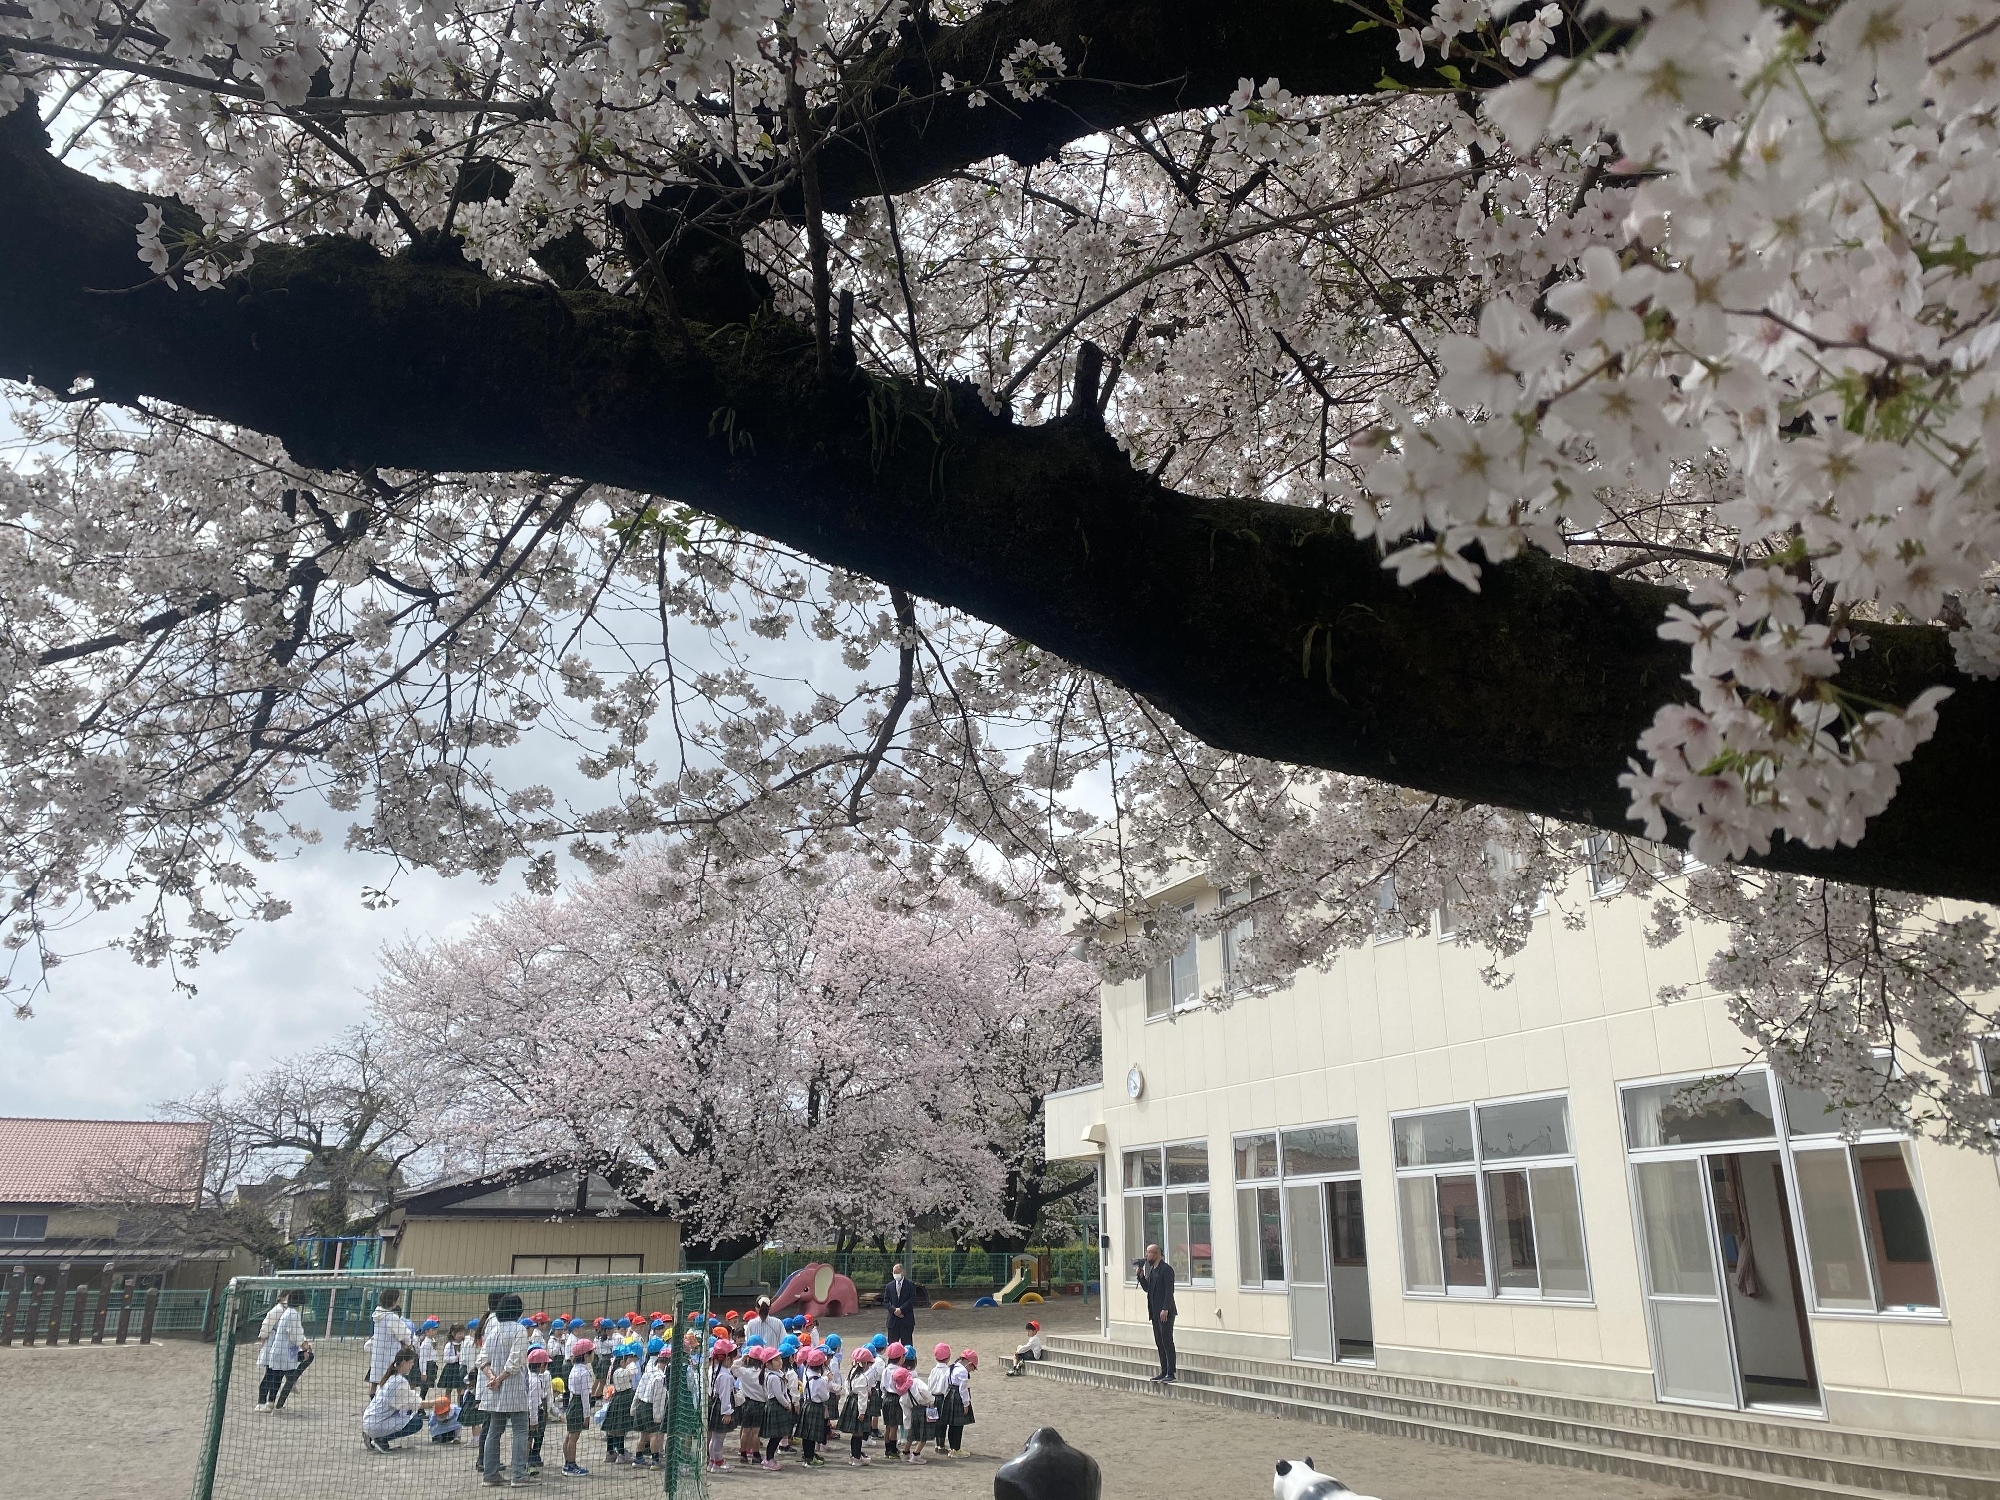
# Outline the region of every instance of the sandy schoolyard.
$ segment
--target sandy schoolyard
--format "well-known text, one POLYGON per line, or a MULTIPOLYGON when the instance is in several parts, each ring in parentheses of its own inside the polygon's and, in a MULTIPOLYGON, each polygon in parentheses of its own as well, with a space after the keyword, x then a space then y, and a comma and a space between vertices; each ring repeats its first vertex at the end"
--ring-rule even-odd
MULTIPOLYGON (((709 1480, 710 1500, 785 1500, 784 1492, 826 1500, 985 1500, 994 1471, 1041 1424, 1097 1457, 1104 1472, 1104 1500, 1265 1500, 1276 1458, 1312 1455, 1320 1469, 1381 1500, 1476 1496, 1483 1500, 1660 1500, 1685 1492, 1602 1474, 1524 1463, 1424 1443, 1036 1379, 1002 1379, 998 1361, 1020 1338, 1020 1309, 919 1312, 918 1346, 941 1339, 982 1352, 966 1457, 919 1468, 879 1461, 862 1470, 848 1467, 844 1441, 823 1470, 733 1471, 709 1480)), ((0 1427, 13 1471, 0 1491, 44 1500, 188 1500, 198 1457, 214 1354, 212 1346, 176 1339, 152 1345, 0 1348, 0 1427)), ((218 1500, 420 1500, 480 1496, 467 1450, 423 1443, 384 1457, 362 1451, 357 1420, 364 1395, 346 1362, 325 1349, 284 1413, 268 1417, 233 1410, 218 1500)), ((556 1493, 657 1494, 659 1475, 604 1465, 602 1437, 585 1434, 582 1460, 594 1470, 588 1479, 562 1479, 559 1456, 539 1487, 556 1493)), ((1045 1327, 1094 1328, 1095 1312, 1069 1302, 1043 1308, 1045 1327)), ((880 1326, 875 1316, 834 1323, 849 1341, 880 1326)), ((239 1354, 236 1396, 255 1348, 239 1354)))

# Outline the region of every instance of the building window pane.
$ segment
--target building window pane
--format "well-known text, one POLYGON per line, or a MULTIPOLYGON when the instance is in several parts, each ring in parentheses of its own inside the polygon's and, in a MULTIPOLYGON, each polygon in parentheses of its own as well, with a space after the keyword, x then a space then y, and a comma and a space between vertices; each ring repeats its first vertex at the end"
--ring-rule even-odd
POLYGON ((1487 1287, 1486 1259, 1480 1213, 1478 1179, 1470 1174, 1461 1176, 1441 1176, 1436 1179, 1439 1222, 1447 1287, 1487 1287))
POLYGON ((1166 1185, 1204 1185, 1208 1182, 1207 1159, 1207 1147, 1205 1141, 1167 1145, 1165 1149, 1166 1185))
POLYGON ((1477 1110, 1482 1158, 1487 1161, 1506 1160, 1523 1157, 1568 1155, 1570 1151, 1566 1098, 1553 1098, 1482 1106, 1477 1110))
POLYGON ((512 1257, 512 1274, 518 1276, 538 1276, 546 1274, 546 1258, 534 1256, 517 1256, 512 1257))
POLYGON ((1540 1289, 1528 1178, 1525 1172, 1511 1171, 1487 1174, 1487 1192, 1492 1215, 1496 1283, 1501 1292, 1536 1294, 1540 1289))
POLYGON ((1404 1283, 1406 1290, 1413 1292, 1442 1293, 1444 1289, 1440 1260, 1435 1180, 1427 1176, 1397 1179, 1398 1216, 1400 1224, 1404 1283))
POLYGON ((17 1241, 39 1241, 46 1238, 48 1219, 47 1214, 22 1214, 13 1216, 0 1216, 0 1236, 17 1241))
POLYGON ((1255 1188, 1239 1188, 1236 1193, 1239 1270, 1239 1285, 1248 1288, 1260 1288, 1265 1282, 1258 1199, 1259 1190, 1255 1188))
POLYGON ((1286 1193, 1289 1202, 1288 1281, 1295 1285, 1322 1286, 1327 1282, 1326 1251, 1320 1205, 1323 1190, 1315 1186, 1290 1187, 1286 1193))
POLYGON ((1158 1146, 1124 1152, 1124 1184, 1127 1189, 1145 1187, 1157 1187, 1163 1184, 1161 1157, 1158 1146))
MULTIPOLYGON (((1144 1232, 1139 1254, 1143 1254, 1145 1245, 1160 1245, 1164 1255, 1167 1242, 1167 1236, 1163 1197, 1156 1195, 1147 1195, 1142 1199, 1143 1207, 1144 1232)), ((1176 1272, 1183 1268, 1177 1263, 1176 1272)))
POLYGON ((1166 1196, 1166 1236, 1163 1247, 1166 1258, 1173 1266, 1176 1273, 1184 1282, 1193 1279, 1190 1249, 1190 1232, 1188 1194, 1171 1194, 1166 1196))
POLYGON ((1760 1071, 1625 1089, 1623 1098, 1630 1146, 1634 1149, 1748 1139, 1766 1139, 1775 1136, 1775 1123, 1767 1075, 1760 1071))
POLYGON ((1142 1258, 1146 1241, 1143 1220, 1143 1200, 1136 1196, 1127 1196, 1124 1201, 1125 1233, 1124 1258, 1126 1263, 1124 1279, 1127 1285, 1136 1284, 1135 1268, 1133 1263, 1142 1258))
POLYGON ((1286 1177, 1358 1171, 1359 1161, 1357 1127, 1352 1121, 1283 1131, 1283 1167, 1286 1177))
POLYGON ((1234 1141, 1236 1181, 1246 1181, 1275 1180, 1279 1174, 1275 1133, 1265 1133, 1238 1137, 1234 1141))
POLYGON ((1541 1293, 1545 1298, 1587 1299, 1590 1292, 1576 1171, 1572 1166, 1533 1168, 1529 1175, 1532 1201, 1533 1228, 1541 1293))
POLYGON ((1284 1243, 1280 1193, 1276 1186, 1256 1189, 1258 1241, 1261 1247, 1264 1281, 1281 1283, 1284 1279, 1284 1243))
POLYGON ((1645 1246, 1653 1291, 1660 1295, 1717 1298, 1718 1289, 1700 1165, 1697 1161, 1649 1161, 1636 1164, 1645 1246))
POLYGON ((1876 1303, 1858 1222, 1848 1151, 1844 1148, 1796 1152, 1795 1171, 1808 1256, 1817 1302, 1821 1309, 1874 1311, 1876 1303))
POLYGON ((1210 1196, 1206 1191, 1183 1194, 1186 1203, 1189 1277, 1192 1282, 1214 1282, 1213 1237, 1210 1196))
MULTIPOLYGON (((1248 914, 1224 929, 1221 938, 1221 951, 1223 970, 1223 984, 1226 989, 1235 989, 1245 956, 1245 948, 1254 934, 1254 918, 1248 914)), ((1245 889, 1228 889, 1221 893, 1221 905, 1226 910, 1246 903, 1250 898, 1251 892, 1245 889)))
POLYGON ((1172 1008, 1172 978, 1169 965, 1163 963, 1155 966, 1147 972, 1145 980, 1145 1014, 1148 1019, 1166 1016, 1172 1008))
POLYGON ((1925 1215, 1909 1169, 1907 1144, 1878 1144, 1853 1148, 1865 1205, 1864 1216, 1886 1307, 1910 1310, 1938 1308, 1940 1299, 1925 1215))
POLYGON ((1470 1110, 1460 1108, 1398 1119, 1394 1123, 1396 1165, 1403 1167, 1465 1163, 1473 1160, 1474 1152, 1470 1110))
MULTIPOLYGON (((1804 1087, 1787 1082, 1783 1086, 1788 1131, 1793 1137, 1835 1135, 1842 1131, 1841 1110, 1823 1091, 1804 1087)), ((1885 1082, 1890 1079, 1893 1062, 1886 1053, 1876 1055, 1872 1060, 1875 1068, 1885 1082)))

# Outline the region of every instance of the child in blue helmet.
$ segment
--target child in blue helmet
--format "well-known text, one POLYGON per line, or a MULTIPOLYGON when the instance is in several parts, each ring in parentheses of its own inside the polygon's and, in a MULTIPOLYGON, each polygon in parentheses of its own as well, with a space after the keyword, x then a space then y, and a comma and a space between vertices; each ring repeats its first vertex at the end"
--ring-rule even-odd
POLYGON ((821 1345, 828 1357, 827 1375, 837 1394, 842 1390, 846 1363, 843 1353, 843 1339, 837 1332, 826 1335, 821 1345))
POLYGON ((633 1461, 635 1467, 658 1466, 661 1456, 655 1450, 662 1433, 661 1408, 664 1404, 668 1375, 664 1356, 667 1346, 664 1339, 655 1335, 646 1343, 643 1367, 635 1382, 632 1406, 633 1426, 639 1435, 636 1455, 633 1461))
MULTIPOLYGON (((798 1432, 798 1416, 801 1406, 802 1371, 800 1367, 801 1341, 797 1334, 788 1331, 778 1345, 780 1358, 779 1364, 791 1404, 791 1429, 780 1442, 781 1450, 787 1452, 793 1450, 798 1432)), ((792 1320, 787 1318, 786 1323, 789 1330, 792 1320)))
POLYGON ((427 1399, 430 1388, 438 1382, 440 1371, 438 1344, 439 1319, 427 1318, 420 1327, 417 1348, 416 1374, 419 1384, 419 1396, 427 1399))
POLYGON ((607 1386, 610 1396, 602 1427, 606 1443, 606 1461, 613 1466, 631 1461, 626 1446, 626 1438, 633 1426, 633 1396, 637 1376, 636 1367, 637 1357, 628 1344, 614 1360, 607 1386))

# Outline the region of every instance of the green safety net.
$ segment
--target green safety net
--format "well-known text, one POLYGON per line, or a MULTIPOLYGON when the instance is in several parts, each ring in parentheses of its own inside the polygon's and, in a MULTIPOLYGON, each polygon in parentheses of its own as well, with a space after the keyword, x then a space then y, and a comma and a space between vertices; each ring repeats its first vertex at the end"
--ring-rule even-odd
MULTIPOLYGON (((386 1288, 400 1292, 400 1313, 416 1326, 436 1317, 439 1360, 451 1325, 481 1323, 503 1295, 518 1296, 525 1315, 618 1319, 634 1312, 667 1318, 678 1331, 702 1325, 709 1307, 708 1280, 702 1273, 595 1276, 419 1277, 389 1271, 291 1274, 232 1280, 220 1311, 206 1431, 191 1500, 351 1500, 435 1500, 484 1492, 478 1461, 487 1418, 465 1392, 432 1384, 414 1413, 425 1420, 419 1431, 391 1440, 386 1454, 364 1443, 373 1312, 386 1288), (298 1308, 312 1358, 294 1378, 271 1378, 259 1361, 265 1318, 285 1292, 300 1291, 298 1308), (275 1409, 257 1410, 275 1387, 275 1409), (440 1397, 451 1413, 433 1422, 440 1397)), ((578 1436, 577 1459, 592 1472, 657 1483, 672 1500, 701 1500, 705 1490, 706 1404, 699 1363, 686 1357, 667 1362, 668 1379, 659 1434, 643 1444, 659 1456, 659 1468, 608 1464, 613 1437, 593 1422, 578 1436)), ((557 1415, 544 1421, 538 1448, 547 1484, 561 1484, 567 1421, 557 1415)), ((618 1445, 631 1457, 642 1451, 641 1421, 636 1417, 618 1445)), ((502 1451, 501 1477, 512 1473, 512 1452, 502 1451)), ((423 1393, 422 1371, 411 1381, 423 1393)))

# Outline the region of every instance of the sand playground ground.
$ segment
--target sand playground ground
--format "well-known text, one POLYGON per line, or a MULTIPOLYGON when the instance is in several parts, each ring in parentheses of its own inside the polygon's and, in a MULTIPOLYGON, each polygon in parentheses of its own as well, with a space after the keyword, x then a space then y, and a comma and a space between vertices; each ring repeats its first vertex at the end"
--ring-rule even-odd
MULTIPOLYGON (((1049 1425, 1096 1458, 1104 1471, 1103 1500, 1266 1500, 1276 1459, 1312 1456, 1318 1469, 1379 1500, 1661 1500, 1684 1492, 1640 1481, 1483 1455, 1428 1443, 1058 1382, 1045 1375, 1003 1379, 999 1361, 1021 1339, 1022 1309, 919 1311, 918 1346, 941 1339, 978 1348, 982 1356, 965 1456, 920 1467, 882 1462, 851 1469, 843 1442, 823 1469, 732 1470, 707 1481, 712 1500, 986 1500, 994 1472, 1038 1426, 1049 1425)), ((176 1338, 151 1345, 0 1348, 0 1387, 13 1393, 0 1415, 14 1474, 0 1492, 51 1500, 188 1500, 197 1466, 214 1361, 214 1346, 176 1338)), ((416 1443, 385 1457, 362 1450, 357 1422, 365 1394, 344 1359, 322 1357, 301 1383, 286 1412, 268 1417, 231 1409, 228 1455, 235 1481, 218 1485, 215 1500, 441 1500, 481 1495, 468 1450, 416 1443)), ((605 1465, 602 1437, 586 1433, 581 1454, 590 1478, 561 1478, 558 1441, 539 1490, 606 1500, 661 1492, 659 1474, 605 1465)), ((1066 1298, 1038 1309, 1050 1331, 1095 1332, 1096 1309, 1066 1298)), ((829 1323, 851 1341, 879 1327, 879 1313, 829 1323)), ((254 1347, 238 1354, 238 1394, 254 1347)))

